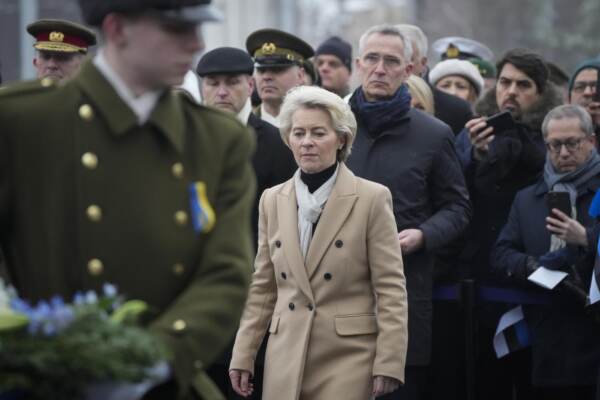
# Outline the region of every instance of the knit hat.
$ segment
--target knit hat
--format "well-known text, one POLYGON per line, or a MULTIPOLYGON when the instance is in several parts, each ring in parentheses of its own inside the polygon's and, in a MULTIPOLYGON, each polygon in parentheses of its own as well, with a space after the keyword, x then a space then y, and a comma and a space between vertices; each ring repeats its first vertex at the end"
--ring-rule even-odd
POLYGON ((591 59, 583 62, 578 65, 569 82, 569 100, 570 98, 571 92, 573 88, 574 83, 577 76, 582 70, 592 68, 598 70, 599 75, 600 73, 600 59, 591 59))
POLYGON ((429 78, 430 82, 433 86, 444 77, 452 75, 457 75, 465 78, 471 83, 478 97, 481 93, 484 85, 484 81, 477 67, 470 62, 465 60, 453 59, 447 59, 436 64, 429 73, 429 78))
POLYGON ((347 69, 351 72, 352 70, 352 46, 347 42, 336 36, 334 36, 324 41, 316 50, 315 55, 316 56, 323 54, 333 55, 339 58, 347 69))

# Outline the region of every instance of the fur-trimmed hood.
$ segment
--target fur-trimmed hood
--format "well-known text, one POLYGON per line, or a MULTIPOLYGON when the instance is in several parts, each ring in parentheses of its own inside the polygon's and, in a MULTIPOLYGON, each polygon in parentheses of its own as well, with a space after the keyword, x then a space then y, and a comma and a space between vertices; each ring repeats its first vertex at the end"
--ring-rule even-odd
MULTIPOLYGON (((563 99, 559 91, 553 83, 548 82, 546 89, 542 94, 539 99, 528 112, 525 113, 518 121, 533 131, 541 132, 541 127, 543 120, 548 112, 555 107, 563 104, 563 99)), ((495 86, 488 90, 480 100, 475 104, 475 112, 480 115, 485 116, 490 116, 499 112, 499 108, 496 101, 496 93, 495 86)))

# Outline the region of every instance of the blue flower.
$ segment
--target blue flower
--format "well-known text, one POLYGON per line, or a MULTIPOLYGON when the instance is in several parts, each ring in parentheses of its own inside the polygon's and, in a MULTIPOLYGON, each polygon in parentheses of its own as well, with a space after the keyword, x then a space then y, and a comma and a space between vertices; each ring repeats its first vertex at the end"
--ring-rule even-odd
POLYGON ((103 286, 103 290, 104 296, 109 297, 116 297, 117 295, 117 289, 115 285, 109 283, 105 283, 103 286))

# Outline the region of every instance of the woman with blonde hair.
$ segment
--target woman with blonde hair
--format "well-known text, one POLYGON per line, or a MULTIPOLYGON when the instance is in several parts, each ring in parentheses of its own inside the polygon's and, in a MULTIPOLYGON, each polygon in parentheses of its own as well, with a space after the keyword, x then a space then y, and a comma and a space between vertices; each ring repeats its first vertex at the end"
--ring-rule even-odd
POLYGON ((432 91, 428 84, 421 78, 415 75, 410 75, 406 82, 411 96, 411 106, 422 110, 431 115, 435 114, 434 100, 432 91))

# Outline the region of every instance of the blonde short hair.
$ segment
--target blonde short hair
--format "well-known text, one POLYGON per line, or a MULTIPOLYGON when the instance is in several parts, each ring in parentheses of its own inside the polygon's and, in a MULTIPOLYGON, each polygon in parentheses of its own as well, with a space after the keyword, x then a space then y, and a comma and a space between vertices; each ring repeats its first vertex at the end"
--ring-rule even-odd
POLYGON ((313 86, 299 86, 290 90, 286 95, 280 111, 279 119, 280 123, 280 135, 285 144, 289 147, 289 137, 292 127, 292 117, 296 111, 303 108, 308 109, 319 109, 324 111, 329 114, 333 128, 338 136, 345 142, 342 148, 338 150, 337 157, 337 161, 345 161, 351 153, 351 147, 354 140, 357 128, 357 123, 353 113, 349 106, 342 98, 335 94, 319 87, 313 86))
POLYGON ((410 92, 411 96, 421 104, 426 112, 432 115, 435 113, 433 94, 431 89, 427 83, 421 78, 415 75, 410 75, 406 82, 410 92))

